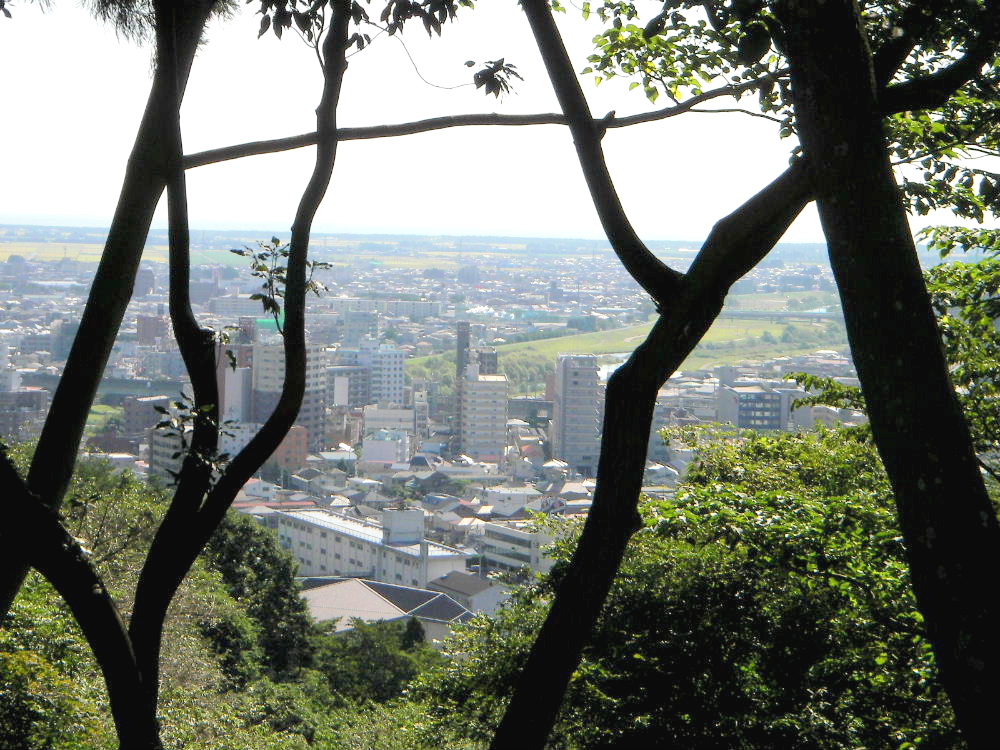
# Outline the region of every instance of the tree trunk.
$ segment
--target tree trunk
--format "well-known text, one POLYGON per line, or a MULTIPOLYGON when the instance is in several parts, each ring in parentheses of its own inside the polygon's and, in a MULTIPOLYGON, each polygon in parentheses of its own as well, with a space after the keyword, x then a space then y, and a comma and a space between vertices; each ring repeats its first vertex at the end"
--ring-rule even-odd
POLYGON ((971 748, 995 748, 995 711, 1000 702, 1000 641, 995 630, 1000 619, 1000 601, 987 583, 1000 571, 1000 528, 983 483, 965 421, 953 390, 919 263, 891 170, 869 52, 857 6, 849 0, 827 0, 823 3, 787 1, 780 9, 792 71, 793 95, 801 141, 810 169, 847 324, 848 334, 869 411, 874 437, 892 483, 907 550, 912 582, 945 685, 962 731, 971 748))
POLYGON ((657 292, 661 316, 647 338, 608 382, 599 468, 593 504, 573 557, 556 587, 555 599, 515 684, 513 695, 490 746, 494 750, 543 748, 555 722, 567 688, 599 616, 630 538, 641 525, 637 508, 657 391, 699 342, 718 315, 729 287, 763 259, 811 197, 802 165, 794 165, 736 211, 718 222, 684 276, 654 261, 629 224, 605 166, 600 138, 545 0, 524 0, 523 6, 574 137, 577 151, 593 200, 615 252, 649 292, 657 292))
MULTIPOLYGON (((157 67, 146 107, 128 163, 119 199, 101 260, 94 278, 80 326, 50 408, 34 457, 28 479, 29 488, 48 508, 56 509, 59 505, 72 473, 87 417, 132 293, 143 247, 154 212, 165 185, 161 144, 161 125, 165 103, 174 85, 174 77, 169 78, 157 67)), ((207 0, 186 3, 178 52, 178 84, 183 92, 199 39, 213 3, 207 0)), ((4 539, 4 532, 0 529, 0 616, 8 611, 27 573, 27 564, 4 539)))
POLYGON ((259 432, 233 460, 212 488, 207 483, 196 495, 199 505, 190 507, 186 501, 177 507, 177 495, 155 537, 137 585, 134 611, 129 630, 141 670, 155 694, 157 688, 163 624, 169 606, 179 586, 222 519, 239 489, 278 446, 294 422, 304 394, 306 378, 305 306, 308 269, 308 249, 312 222, 331 181, 337 153, 336 116, 342 83, 347 66, 345 54, 350 20, 349 5, 342 0, 336 0, 330 28, 323 43, 324 87, 317 113, 317 130, 320 135, 313 172, 301 198, 292 227, 286 278, 283 334, 285 358, 284 382, 278 405, 259 432))

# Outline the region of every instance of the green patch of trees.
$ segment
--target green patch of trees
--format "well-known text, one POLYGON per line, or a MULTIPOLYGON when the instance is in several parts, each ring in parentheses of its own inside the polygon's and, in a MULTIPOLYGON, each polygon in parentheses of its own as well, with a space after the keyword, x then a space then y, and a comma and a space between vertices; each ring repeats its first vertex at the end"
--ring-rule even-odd
MULTIPOLYGON (((899 747, 952 748, 961 744, 909 583, 903 543, 895 517, 891 487, 867 432, 843 430, 771 437, 752 434, 699 445, 700 460, 673 500, 643 502, 643 528, 633 537, 590 642, 572 679, 548 747, 820 748, 899 747)), ((522 589, 496 619, 478 618, 449 644, 455 658, 419 678, 411 693, 427 710, 425 746, 438 746, 456 732, 474 743, 487 743, 502 715, 508 694, 570 559, 575 538, 560 542, 553 573, 522 589)))
MULTIPOLYGON (((359 721, 375 732, 369 705, 399 697, 409 680, 443 658, 425 642, 418 622, 355 624, 351 632, 340 634, 312 623, 295 580, 296 564, 271 533, 248 517, 228 514, 178 593, 165 624, 160 710, 165 745, 171 747, 209 750, 262 748, 349 747, 352 729, 359 721)), ((51 586, 33 573, 0 627, 0 747, 67 749, 115 747, 117 737, 108 710, 108 697, 98 664, 76 622, 51 586)), ((86 550, 98 572, 122 586, 116 593, 127 613, 131 584, 138 575, 167 495, 127 475, 115 475, 104 461, 81 462, 70 484, 63 520, 86 550)), ((17 449, 13 458, 24 462, 27 452, 17 449)))

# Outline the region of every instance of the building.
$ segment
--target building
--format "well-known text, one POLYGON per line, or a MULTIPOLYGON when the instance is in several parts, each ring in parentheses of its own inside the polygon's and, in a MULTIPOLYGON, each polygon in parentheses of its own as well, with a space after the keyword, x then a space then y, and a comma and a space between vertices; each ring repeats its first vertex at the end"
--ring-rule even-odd
MULTIPOLYGON (((453 454, 464 453, 472 456, 474 451, 483 448, 480 442, 474 450, 465 443, 466 437, 471 435, 470 430, 474 430, 489 442, 488 448, 495 448, 493 439, 495 435, 485 437, 481 434, 483 428, 465 424, 465 419, 472 414, 466 410, 473 407, 465 392, 471 382, 469 378, 469 366, 474 365, 478 376, 494 376, 498 374, 498 354, 494 347, 472 347, 470 324, 467 320, 457 323, 456 336, 456 377, 455 382, 456 428, 452 448, 453 454)), ((501 439, 499 449, 488 453, 495 456, 494 460, 498 460, 503 451, 503 439, 501 439)), ((504 424, 506 421, 506 404, 504 410, 504 424)), ((504 380, 504 391, 506 395, 506 380, 504 380)), ((487 428, 492 429, 491 423, 487 428)))
POLYGON ((137 338, 139 344, 146 345, 152 345, 156 344, 160 341, 167 341, 171 336, 172 330, 169 318, 166 316, 155 315, 157 316, 139 315, 136 320, 137 338))
POLYGON ((426 586, 429 590, 442 592, 469 611, 475 613, 495 614, 505 600, 509 597, 511 588, 493 580, 458 571, 453 571, 445 576, 432 581, 426 586))
POLYGON ((370 397, 371 377, 371 367, 363 365, 356 364, 354 365, 337 365, 328 367, 326 372, 327 392, 327 402, 329 406, 342 406, 350 408, 362 407, 373 402, 370 397))
POLYGON ((381 344, 374 347, 362 348, 363 360, 367 358, 371 372, 369 403, 402 405, 404 401, 404 366, 406 355, 405 351, 401 350, 390 344, 381 344))
POLYGON ((332 311, 342 313, 353 311, 377 312, 392 317, 407 317, 413 320, 419 320, 429 317, 441 317, 444 307, 440 301, 416 300, 366 299, 346 297, 333 297, 325 299, 327 307, 332 311))
POLYGON ((780 388, 761 382, 743 382, 737 381, 730 385, 722 385, 719 389, 717 403, 717 421, 732 424, 739 428, 746 428, 764 431, 770 431, 788 429, 794 425, 793 408, 794 401, 807 395, 803 389, 790 386, 783 382, 780 388))
POLYGON ((239 294, 230 296, 219 297, 215 296, 208 301, 209 312, 222 317, 229 317, 263 315, 262 302, 258 299, 253 299, 250 294, 239 294))
POLYGON ((344 576, 419 587, 454 570, 464 571, 471 555, 467 552, 426 540, 424 536, 424 514, 422 510, 382 510, 382 522, 360 519, 326 510, 276 512, 266 517, 266 523, 276 529, 281 543, 298 560, 300 574, 306 576, 344 576))
POLYGON ((364 422, 364 433, 370 433, 377 430, 402 430, 416 436, 416 413, 413 408, 397 407, 385 407, 374 404, 369 404, 363 408, 364 422))
POLYGON ((224 365, 217 370, 220 408, 220 418, 223 422, 230 421, 250 421, 252 417, 252 377, 253 371, 251 367, 232 367, 224 365))
MULTIPOLYGON (((253 344, 252 419, 256 422, 263 423, 268 419, 278 402, 284 381, 285 358, 283 345, 279 343, 259 343, 253 344)), ((295 423, 308 429, 310 449, 315 450, 322 448, 325 438, 326 376, 326 352, 320 345, 308 344, 306 354, 307 358, 305 391, 301 407, 295 423)))
MULTIPOLYGON (((168 484, 172 484, 182 465, 186 451, 179 434, 174 430, 152 428, 148 433, 149 455, 148 460, 150 477, 160 477, 168 484)), ((294 424, 265 464, 274 464, 285 470, 294 471, 305 465, 308 456, 307 429, 294 424)), ((263 426, 257 423, 237 423, 226 425, 219 437, 219 454, 225 454, 230 459, 243 449, 263 426)), ((190 439, 190 426, 185 431, 190 439)))
POLYGON ((507 405, 508 383, 505 375, 495 374, 481 374, 478 363, 468 364, 462 383, 461 398, 459 405, 460 446, 463 453, 479 460, 497 462, 501 460, 506 442, 507 405))
POLYGON ((30 440, 39 436, 47 414, 52 397, 48 390, 32 387, 0 391, 0 438, 7 442, 30 440))
POLYGON ((281 443, 266 463, 275 465, 283 470, 294 471, 304 466, 309 455, 309 434, 307 429, 299 425, 293 425, 283 439, 281 443))
POLYGON ((404 621, 415 617, 424 629, 426 640, 430 643, 440 642, 450 634, 454 624, 468 620, 473 615, 445 592, 355 578, 327 580, 321 579, 308 579, 302 595, 306 602, 311 616, 317 622, 336 621, 333 631, 339 633, 352 629, 354 620, 359 619, 366 622, 383 622, 404 621))
POLYGON ((157 408, 170 409, 174 399, 166 395, 156 395, 143 397, 126 397, 123 402, 124 418, 124 433, 128 435, 135 435, 144 433, 150 428, 158 424, 165 417, 157 408))
POLYGON ((552 392, 553 412, 550 435, 553 457, 563 460, 574 470, 586 476, 595 476, 599 458, 604 406, 604 390, 600 382, 597 358, 592 355, 561 355, 557 360, 552 392))
POLYGON ((351 310, 343 313, 343 346, 349 348, 358 347, 363 339, 369 337, 377 341, 380 335, 379 324, 379 314, 375 311, 357 311, 351 310))
POLYGON ((410 436, 406 431, 381 429, 369 434, 362 440, 361 457, 364 462, 377 462, 396 463, 408 461, 411 456, 411 445, 410 436))
POLYGON ((541 573, 549 572, 555 562, 542 552, 542 548, 553 541, 551 536, 531 528, 530 524, 514 522, 504 524, 486 521, 483 528, 483 535, 479 547, 487 570, 516 571, 526 567, 541 573))

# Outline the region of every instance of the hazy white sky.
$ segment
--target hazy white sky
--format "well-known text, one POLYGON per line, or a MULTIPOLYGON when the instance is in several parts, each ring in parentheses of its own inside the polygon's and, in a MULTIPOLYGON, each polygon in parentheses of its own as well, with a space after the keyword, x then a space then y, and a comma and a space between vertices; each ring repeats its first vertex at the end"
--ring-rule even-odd
MULTIPOLYGON (((57 223, 106 227, 112 215, 126 160, 145 101, 150 75, 150 51, 117 39, 114 32, 65 2, 44 13, 34 5, 18 2, 12 20, 0 19, 0 113, 0 223, 57 223)), ((333 185, 313 227, 318 231, 582 237, 603 237, 564 127, 464 128, 416 136, 341 144, 333 185)), ((738 115, 691 114, 656 123, 612 131, 604 138, 608 160, 625 206, 641 236, 651 239, 701 240, 716 220, 743 202, 785 168, 790 142, 778 140, 774 123, 738 115)), ((483 2, 431 41, 416 22, 405 33, 404 39, 424 78, 447 87, 469 82, 472 71, 462 63, 504 57, 525 75, 515 94, 497 102, 469 86, 446 91, 423 84, 397 40, 384 36, 351 60, 338 117, 344 126, 392 123, 463 112, 552 112, 558 109, 524 18, 512 2, 483 2)), ((236 18, 213 24, 193 69, 182 112, 186 152, 312 131, 319 92, 319 72, 313 53, 296 36, 255 38, 259 20, 251 5, 236 18)), ((290 153, 257 157, 191 170, 189 180, 192 227, 286 231, 312 165, 312 148, 290 153)), ((652 108, 643 97, 616 80, 596 88, 589 79, 583 83, 596 116, 615 108, 619 116, 652 108)), ((560 22, 572 55, 582 69, 598 24, 581 22, 572 9, 560 22)), ((784 237, 788 241, 822 241, 818 220, 811 207, 784 237)))

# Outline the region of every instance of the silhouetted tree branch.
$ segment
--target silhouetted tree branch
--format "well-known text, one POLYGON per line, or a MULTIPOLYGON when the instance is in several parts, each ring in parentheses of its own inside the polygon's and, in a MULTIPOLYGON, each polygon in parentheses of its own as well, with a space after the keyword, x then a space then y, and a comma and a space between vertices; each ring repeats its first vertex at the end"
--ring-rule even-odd
MULTIPOLYGON (((129 160, 119 200, 83 315, 37 446, 28 477, 28 486, 46 507, 54 509, 59 507, 72 473, 87 417, 132 293, 142 251, 155 208, 165 185, 161 132, 167 98, 175 80, 157 67, 146 107, 129 160)), ((214 4, 213 0, 190 0, 177 5, 184 11, 180 20, 177 79, 183 89, 205 23, 214 4)), ((0 615, 7 612, 27 573, 27 563, 15 554, 6 537, 12 532, 7 527, 0 529, 0 615)))
POLYGON ((157 674, 163 619, 177 589, 224 515, 241 487, 277 448, 294 422, 304 394, 306 373, 305 306, 309 236, 313 219, 330 183, 337 151, 336 111, 347 63, 345 56, 350 15, 348 0, 335 0, 330 28, 322 45, 324 88, 317 114, 317 123, 320 136, 313 173, 301 199, 293 224, 286 277, 283 337, 285 360, 284 382, 277 406, 260 430, 232 460, 212 487, 202 484, 197 506, 168 516, 157 532, 139 581, 130 631, 144 673, 157 674))
MULTIPOLYGON (((418 134, 456 127, 489 126, 567 125, 567 120, 562 114, 548 113, 521 115, 505 115, 490 113, 438 117, 407 123, 367 127, 339 128, 338 141, 364 140, 418 134)), ((274 153, 315 145, 318 135, 313 132, 282 138, 246 143, 185 155, 184 166, 189 169, 244 157, 274 153)), ((676 105, 651 112, 619 117, 607 117, 595 121, 595 125, 605 129, 613 129, 662 120, 687 112, 704 102, 754 89, 766 81, 775 79, 786 71, 779 71, 772 75, 734 85, 729 85, 710 90, 676 105)))

